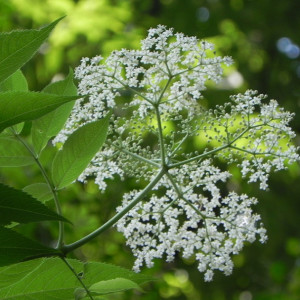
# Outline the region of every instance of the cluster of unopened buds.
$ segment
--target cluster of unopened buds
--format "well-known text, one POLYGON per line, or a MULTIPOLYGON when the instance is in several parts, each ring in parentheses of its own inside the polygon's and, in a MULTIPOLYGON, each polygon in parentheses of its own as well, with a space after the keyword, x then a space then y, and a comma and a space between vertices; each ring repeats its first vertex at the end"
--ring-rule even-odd
POLYGON ((265 101, 266 96, 250 90, 234 96, 226 104, 207 111, 200 104, 206 80, 218 82, 222 75, 222 64, 232 64, 231 58, 214 56, 212 44, 193 37, 187 37, 163 26, 150 30, 147 38, 141 42, 141 50, 115 50, 105 61, 102 57, 84 58, 76 71, 80 94, 89 96, 77 101, 70 118, 54 142, 64 142, 69 135, 80 126, 104 117, 112 112, 108 138, 104 146, 79 178, 82 182, 89 176, 94 176, 100 190, 105 191, 108 179, 112 179, 116 176, 140 179, 148 183, 144 188, 126 193, 116 212, 127 212, 116 224, 117 229, 123 233, 136 258, 134 270, 139 271, 142 265, 152 266, 155 258, 166 257, 166 261, 172 261, 178 252, 185 258, 195 257, 200 272, 204 272, 206 282, 212 279, 214 270, 221 270, 227 275, 232 272, 233 265, 231 257, 242 249, 245 242, 253 242, 258 236, 262 243, 267 239, 265 230, 260 220, 260 216, 252 211, 257 199, 231 191, 225 195, 221 188, 232 174, 216 165, 218 160, 237 165, 247 182, 260 182, 260 189, 267 189, 269 172, 285 169, 287 165, 299 160, 296 147, 290 141, 296 136, 289 126, 293 115, 279 107, 275 100, 265 101), (203 148, 191 151, 189 146, 196 136, 203 142, 203 148))

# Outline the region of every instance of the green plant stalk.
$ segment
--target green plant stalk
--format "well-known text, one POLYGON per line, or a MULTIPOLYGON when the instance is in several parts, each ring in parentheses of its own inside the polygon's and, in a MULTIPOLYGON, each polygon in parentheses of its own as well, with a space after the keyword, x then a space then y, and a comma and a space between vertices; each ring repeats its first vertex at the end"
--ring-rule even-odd
MULTIPOLYGON (((167 172, 166 163, 166 157, 164 145, 163 136, 162 126, 159 109, 159 104, 153 105, 152 101, 151 103, 155 109, 158 125, 158 132, 160 145, 161 157, 161 167, 162 167, 160 171, 157 175, 145 188, 130 204, 104 224, 100 227, 86 236, 79 240, 71 244, 62 246, 61 250, 66 254, 80 247, 99 235, 103 232, 111 227, 136 205, 138 203, 145 197, 147 193, 151 191, 151 190, 158 182, 167 172)), ((158 164, 147 160, 135 154, 134 157, 150 164, 154 165, 158 168, 158 164)), ((160 98, 161 99, 163 95, 171 80, 170 78, 160 98)), ((132 152, 127 152, 122 149, 119 150, 122 151, 132 156, 132 152)))
POLYGON ((164 175, 167 172, 163 169, 160 170, 160 171, 152 181, 139 193, 135 199, 131 202, 121 211, 100 227, 86 236, 79 240, 71 244, 62 246, 61 249, 64 254, 66 254, 80 247, 99 235, 111 227, 136 205, 138 203, 149 193, 164 175))
POLYGON ((179 198, 183 200, 186 203, 199 215, 205 220, 206 218, 192 203, 185 198, 183 193, 179 187, 178 186, 172 175, 169 173, 166 174, 166 175, 169 179, 175 190, 179 198))
POLYGON ((207 152, 201 154, 191 158, 177 163, 171 164, 169 166, 170 169, 175 167, 179 167, 190 162, 200 159, 209 155, 217 152, 230 147, 234 147, 231 145, 239 139, 252 128, 258 127, 262 125, 257 125, 255 126, 249 127, 244 130, 236 137, 231 141, 224 145, 207 152))
POLYGON ((161 163, 162 167, 165 167, 166 165, 166 157, 164 144, 163 135, 162 126, 159 109, 158 105, 156 105, 155 107, 154 105, 157 120, 158 130, 159 140, 161 156, 161 163))
MULTIPOLYGON (((157 99, 157 104, 160 104, 162 99, 163 99, 163 97, 171 82, 173 78, 174 77, 170 74, 169 74, 169 78, 165 86, 160 95, 158 101, 157 99)), ((167 63, 166 65, 168 70, 169 70, 167 63)), ((170 73, 170 71, 168 72, 170 73)))
POLYGON ((137 154, 127 150, 123 148, 122 147, 121 145, 119 146, 110 142, 107 142, 107 144, 114 147, 119 150, 119 151, 129 155, 130 156, 136 159, 144 162, 157 168, 161 167, 160 166, 159 164, 151 160, 141 156, 137 154))
MULTIPOLYGON (((57 193, 53 184, 51 180, 48 176, 44 168, 40 162, 38 157, 36 154, 24 140, 17 134, 13 128, 11 128, 11 130, 14 135, 23 145, 31 155, 38 166, 45 180, 53 195, 56 211, 58 215, 62 215, 62 212, 60 204, 57 195, 57 193)), ((64 235, 64 223, 61 221, 59 221, 59 235, 57 244, 56 248, 59 249, 63 245, 64 235)))
POLYGON ((84 283, 81 279, 77 274, 75 270, 74 269, 64 257, 61 257, 61 258, 67 266, 75 276, 82 286, 91 300, 95 300, 94 299, 90 292, 84 283))
POLYGON ((128 89, 134 93, 142 98, 149 103, 153 105, 153 102, 149 99, 140 93, 140 92, 133 88, 125 84, 120 80, 117 78, 113 76, 110 76, 124 87, 128 89))
POLYGON ((289 158, 285 155, 281 155, 276 153, 268 152, 258 152, 250 151, 246 149, 244 149, 234 146, 230 146, 230 148, 243 152, 250 154, 254 156, 258 156, 262 155, 266 156, 270 155, 278 157, 287 158, 289 158))

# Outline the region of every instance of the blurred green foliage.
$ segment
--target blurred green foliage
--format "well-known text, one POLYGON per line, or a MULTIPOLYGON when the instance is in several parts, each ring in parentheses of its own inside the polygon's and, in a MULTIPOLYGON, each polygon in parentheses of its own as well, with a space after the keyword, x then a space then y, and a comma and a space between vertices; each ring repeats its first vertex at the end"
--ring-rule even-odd
MULTIPOLYGON (((300 2, 292 0, 281 1, 259 0, 191 0, 187 1, 175 0, 0 0, 0 31, 29 28, 37 28, 62 16, 67 16, 56 28, 47 44, 43 45, 38 54, 22 69, 29 82, 30 90, 41 90, 50 80, 60 78, 66 75, 70 66, 74 68, 78 65, 81 57, 100 55, 106 56, 114 49, 139 47, 139 40, 146 36, 146 30, 159 24, 165 24, 185 34, 207 39, 215 43, 218 55, 232 55, 236 64, 225 71, 226 78, 220 86, 207 89, 203 103, 208 106, 226 101, 229 94, 243 91, 247 88, 255 89, 278 100, 283 107, 296 113, 292 126, 299 133, 300 129, 300 34, 300 2)), ((257 197, 260 201, 257 209, 261 215, 268 231, 269 240, 265 246, 257 242, 246 247, 243 252, 234 258, 236 268, 230 277, 218 273, 213 282, 205 284, 192 259, 184 262, 177 260, 171 265, 159 260, 151 270, 143 271, 158 277, 157 281, 144 287, 147 293, 129 293, 111 298, 117 299, 228 300, 300 300, 300 204, 298 199, 300 194, 300 174, 299 165, 294 165, 289 170, 272 176, 268 193, 260 191, 256 185, 243 183, 238 171, 228 186, 257 197)), ((109 182, 109 189, 103 194, 99 193, 92 179, 86 185, 76 184, 60 193, 65 217, 73 221, 73 226, 67 225, 66 242, 72 242, 93 230, 114 214, 114 208, 119 205, 122 193, 139 185, 132 180, 109 182)), ((130 268, 134 260, 121 234, 112 229, 99 238, 75 251, 74 256, 84 260, 96 260, 109 262, 130 268)), ((42 180, 38 170, 33 168, 13 169, 3 167, 0 171, 0 181, 20 188, 42 180)), ((44 222, 38 226, 33 225, 19 228, 24 234, 33 235, 46 244, 53 244, 58 229, 44 222)), ((42 159, 46 165, 54 158, 51 149, 43 153, 42 159)), ((296 143, 300 144, 299 134, 296 143)))

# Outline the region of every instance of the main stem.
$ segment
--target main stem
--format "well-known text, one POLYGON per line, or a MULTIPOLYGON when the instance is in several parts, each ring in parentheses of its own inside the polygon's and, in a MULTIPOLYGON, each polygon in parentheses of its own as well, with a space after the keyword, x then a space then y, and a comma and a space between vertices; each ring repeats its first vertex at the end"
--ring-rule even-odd
MULTIPOLYGON (((14 135, 23 145, 31 155, 38 166, 48 186, 51 191, 53 196, 56 209, 58 215, 62 215, 62 212, 60 204, 57 195, 57 193, 53 184, 51 180, 48 176, 44 168, 39 160, 38 156, 30 147, 15 131, 11 126, 11 130, 14 135)), ((59 221, 59 235, 57 244, 56 248, 59 249, 63 245, 64 233, 64 223, 61 221, 59 221)))
POLYGON ((86 236, 79 240, 71 244, 63 246, 62 247, 61 249, 64 254, 66 254, 80 247, 99 235, 106 230, 111 227, 136 205, 138 203, 150 192, 163 176, 166 172, 163 168, 156 176, 144 189, 144 190, 139 193, 134 200, 128 204, 125 208, 118 213, 108 221, 100 227, 86 236))
MULTIPOLYGON (((52 182, 45 171, 38 158, 35 159, 39 167, 53 195, 55 205, 56 209, 58 215, 62 215, 62 211, 61 208, 54 185, 53 186, 52 182)), ((65 222, 59 221, 59 235, 57 244, 56 248, 59 249, 63 245, 64 235, 64 223, 65 222)))
MULTIPOLYGON (((61 250, 66 254, 80 247, 99 235, 103 232, 111 227, 136 205, 138 203, 147 195, 165 174, 167 174, 166 163, 166 157, 164 143, 163 138, 162 125, 159 108, 159 104, 153 105, 154 107, 158 124, 158 131, 160 147, 161 155, 161 170, 156 176, 134 200, 121 211, 100 227, 86 236, 79 240, 73 243, 68 245, 62 246, 61 250)), ((159 98, 161 99, 165 91, 165 89, 159 98)), ((166 89, 169 84, 170 80, 169 80, 165 88, 166 89)), ((136 158, 140 159, 140 157, 136 155, 136 158)), ((155 164, 156 168, 159 165, 155 164)), ((144 161, 146 159, 141 159, 144 161)))

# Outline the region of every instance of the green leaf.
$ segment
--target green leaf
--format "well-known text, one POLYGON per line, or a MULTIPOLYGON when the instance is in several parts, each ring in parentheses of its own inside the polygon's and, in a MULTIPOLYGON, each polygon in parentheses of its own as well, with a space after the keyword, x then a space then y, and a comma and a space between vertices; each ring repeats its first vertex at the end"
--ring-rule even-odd
POLYGON ((14 31, 7 33, 0 33, 0 83, 7 78, 17 70, 21 68, 37 51, 42 44, 47 38, 55 26, 62 18, 60 18, 52 23, 38 30, 30 30, 14 31))
POLYGON ((12 230, 4 227, 0 227, 0 266, 4 266, 16 263, 26 259, 30 259, 34 257, 54 255, 61 254, 58 250, 46 247, 35 241, 31 240, 12 230))
POLYGON ((134 272, 130 270, 114 265, 105 263, 97 262, 89 262, 84 265, 84 275, 85 283, 89 286, 95 283, 95 282, 104 281, 110 280, 118 278, 124 278, 134 282, 139 285, 153 280, 153 278, 149 276, 134 272))
POLYGON ((20 134, 24 127, 25 123, 23 122, 16 124, 12 126, 13 130, 18 134, 20 134))
POLYGON ((48 208, 43 204, 28 194, 22 191, 7 186, 0 183, 0 225, 6 225, 12 222, 25 223, 32 222, 36 222, 49 220, 62 221, 68 221, 48 208))
MULTIPOLYGON (((3 300, 54 300, 74 300, 74 290, 81 286, 78 280, 62 260, 58 258, 43 258, 41 259, 31 260, 7 267, 0 268, 0 299, 3 300)), ((68 261, 78 274, 82 270, 83 266, 81 262, 68 259, 68 261)))
MULTIPOLYGON (((88 286, 90 291, 94 291, 93 295, 101 295, 115 292, 119 292, 123 290, 135 288, 140 289, 138 286, 154 279, 152 277, 141 274, 139 274, 121 267, 109 264, 97 262, 89 262, 84 265, 84 270, 83 275, 85 284, 88 286)), ((82 288, 78 288, 75 293, 76 299, 86 299, 86 292, 82 288)))
MULTIPOLYGON (((92 295, 103 295, 120 292, 132 289, 137 289, 141 291, 143 290, 134 282, 130 280, 123 278, 117 278, 110 280, 97 282, 89 287, 89 291, 90 291, 92 295)), ((84 289, 78 289, 75 295, 78 297, 75 299, 81 299, 85 297, 87 295, 84 289)))
POLYGON ((54 110, 63 104, 79 98, 78 96, 61 96, 50 94, 34 92, 11 91, 7 92, 0 93, 0 132, 4 129, 15 124, 28 120, 36 119, 54 110))
POLYGON ((74 77, 74 73, 72 69, 70 67, 68 76, 63 80, 55 82, 52 83, 45 87, 43 91, 46 93, 53 94, 61 95, 66 96, 76 96, 77 94, 77 89, 73 81, 74 77))
POLYGON ((86 290, 82 288, 79 288, 74 291, 75 300, 80 300, 84 298, 87 294, 86 290))
MULTIPOLYGON (((11 91, 28 91, 28 86, 27 81, 21 70, 17 70, 17 71, 0 84, 0 92, 11 91)), ((13 126, 15 131, 19 134, 22 130, 25 123, 20 123, 13 126)), ((11 136, 13 136, 11 132, 7 130, 6 135, 11 136)))
POLYGON ((35 163, 34 159, 21 143, 14 139, 7 137, 0 137, 0 166, 3 167, 16 167, 29 165, 35 163))
POLYGON ((101 295, 105 294, 114 293, 131 289, 137 289, 141 291, 142 289, 134 282, 130 280, 123 278, 118 278, 114 279, 105 281, 101 281, 94 284, 89 287, 89 290, 97 295, 101 295))
MULTIPOLYGON (((60 258, 45 258, 28 261, 6 267, 0 268, 0 300, 39 300, 43 299, 52 300, 74 300, 74 296, 84 297, 85 293, 82 293, 82 286, 65 264, 60 258)), ((76 273, 78 274, 83 272, 82 280, 88 288, 95 284, 97 289, 97 284, 100 280, 105 282, 119 278, 126 279, 119 283, 119 288, 123 284, 128 283, 127 288, 131 283, 131 286, 145 282, 150 280, 150 278, 119 267, 107 264, 93 262, 85 264, 73 259, 67 259, 68 263, 72 266, 76 273), (116 277, 121 273, 123 277, 116 277), (129 283, 125 280, 132 281, 129 283)), ((118 285, 118 280, 115 280, 114 285, 118 285)), ((95 299, 99 299, 96 295, 95 299)))
MULTIPOLYGON (((32 128, 32 139, 35 150, 39 154, 43 149, 46 145, 49 139, 57 134, 62 128, 69 116, 72 109, 74 105, 74 102, 70 102, 61 106, 55 110, 38 119, 33 121, 32 128)), ((54 94, 64 96, 77 96, 77 89, 73 82, 73 72, 71 68, 69 74, 66 79, 58 82, 55 82, 47 86, 44 90, 45 93, 54 94)))
POLYGON ((98 151, 105 141, 107 133, 110 114, 103 119, 87 124, 78 129, 72 134, 69 137, 65 143, 62 150, 57 153, 54 159, 52 169, 52 173, 54 185, 58 188, 62 188, 73 182, 84 170, 98 151))
POLYGON ((43 203, 44 203, 52 199, 53 199, 53 195, 49 187, 46 183, 36 183, 27 186, 23 188, 23 191, 32 196, 33 198, 37 199, 43 203))
POLYGON ((28 84, 26 79, 21 70, 18 70, 10 76, 4 81, 0 84, 0 92, 11 91, 28 91, 28 84))

